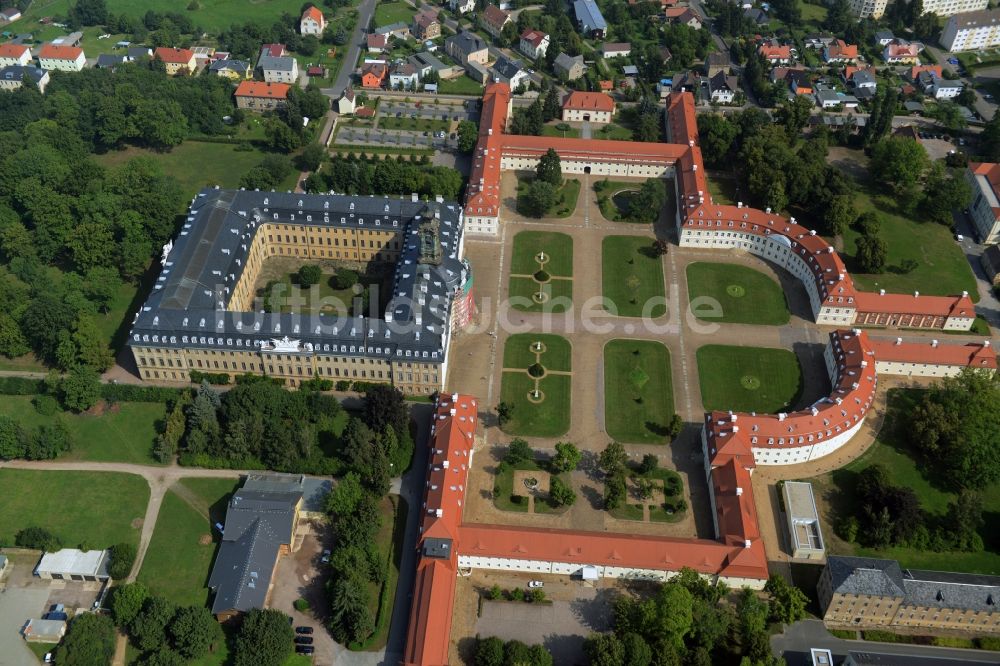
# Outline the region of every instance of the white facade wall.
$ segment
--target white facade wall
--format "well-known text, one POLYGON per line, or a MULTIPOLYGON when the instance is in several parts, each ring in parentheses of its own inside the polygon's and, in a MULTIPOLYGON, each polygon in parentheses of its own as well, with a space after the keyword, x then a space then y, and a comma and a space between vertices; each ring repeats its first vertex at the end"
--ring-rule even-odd
POLYGON ((321 35, 323 32, 323 26, 312 18, 310 17, 306 17, 301 20, 300 25, 300 35, 321 35))
POLYGON ((864 419, 860 418, 850 429, 842 430, 831 437, 810 445, 797 445, 784 448, 768 448, 752 447, 752 451, 755 461, 758 465, 786 465, 802 463, 820 458, 832 453, 846 443, 856 434, 863 424, 864 419))
POLYGON ((575 109, 562 109, 562 121, 569 121, 578 122, 589 121, 594 123, 603 124, 610 123, 612 119, 612 112, 575 109))
POLYGON ((890 361, 876 361, 876 370, 880 374, 921 377, 951 377, 959 374, 964 366, 941 365, 924 363, 914 363, 890 361))
POLYGON ((43 69, 54 71, 68 71, 77 72, 82 71, 85 64, 85 57, 82 52, 76 60, 41 58, 39 60, 39 66, 43 69))
POLYGON ((466 225, 465 232, 467 234, 493 236, 497 236, 499 231, 499 216, 482 216, 470 215, 466 212, 465 221, 466 225))
MULTIPOLYGON (((583 174, 646 178, 670 177, 674 174, 673 166, 665 164, 633 163, 622 163, 614 161, 602 162, 599 158, 591 160, 583 160, 568 156, 561 156, 562 174, 583 174)), ((533 170, 538 166, 539 158, 533 157, 504 155, 501 160, 501 169, 522 171, 533 170)))
POLYGON ((939 40, 940 44, 948 51, 953 52, 990 48, 1000 44, 1000 24, 974 26, 966 27, 959 27, 957 17, 953 16, 946 23, 939 40))
POLYGON ((27 50, 18 57, 8 56, 0 56, 0 68, 15 65, 26 66, 31 60, 30 50, 27 50))
POLYGON ((291 71, 281 70, 264 70, 264 78, 265 82, 278 82, 294 84, 298 81, 298 68, 296 63, 291 71))
POLYGON ((720 104, 730 104, 734 102, 735 98, 735 92, 730 90, 713 90, 711 93, 711 99, 713 103, 720 104))
POLYGON ((991 186, 985 177, 978 177, 967 169, 966 174, 966 179, 970 186, 972 194, 972 198, 969 208, 971 217, 984 244, 995 244, 1000 241, 1000 221, 993 209, 993 205, 990 199, 994 197, 991 186))
POLYGON ((860 18, 879 18, 884 14, 888 0, 850 0, 850 6, 853 14, 860 18))
POLYGON ((935 99, 951 99, 956 97, 962 92, 962 86, 943 82, 936 86, 935 85, 934 95, 935 99))
POLYGON ((947 17, 954 14, 982 10, 987 8, 988 4, 988 0, 925 0, 923 3, 923 13, 933 13, 941 17, 947 17))

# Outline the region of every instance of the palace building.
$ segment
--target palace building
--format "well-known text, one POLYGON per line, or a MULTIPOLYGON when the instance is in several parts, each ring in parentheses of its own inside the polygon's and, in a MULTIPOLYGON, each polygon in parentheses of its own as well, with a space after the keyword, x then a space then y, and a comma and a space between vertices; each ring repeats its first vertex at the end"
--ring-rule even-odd
POLYGON ((135 317, 129 341, 142 380, 188 381, 190 370, 231 375, 254 373, 282 379, 291 387, 314 377, 391 383, 407 394, 429 394, 440 389, 447 371, 447 349, 452 334, 467 324, 475 311, 471 269, 464 257, 462 208, 451 202, 408 199, 206 189, 195 197, 178 237, 164 248, 161 272, 149 297, 135 317), (319 302, 298 311, 282 306, 279 312, 265 312, 254 288, 266 260, 278 257, 310 262, 337 261, 361 267, 374 263, 394 265, 386 308, 379 312, 375 296, 369 311, 353 316, 323 312, 317 289, 308 295, 319 302))

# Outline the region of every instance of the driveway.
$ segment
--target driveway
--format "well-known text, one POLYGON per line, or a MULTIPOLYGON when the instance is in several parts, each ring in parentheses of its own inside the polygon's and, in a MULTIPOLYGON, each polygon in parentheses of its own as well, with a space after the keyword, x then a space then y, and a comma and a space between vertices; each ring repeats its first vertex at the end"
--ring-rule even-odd
POLYGON ((45 587, 27 589, 6 587, 0 589, 0 662, 5 666, 38 666, 38 661, 27 645, 20 633, 27 620, 33 617, 40 617, 49 595, 49 590, 45 587))
POLYGON ((297 551, 279 559, 275 572, 269 607, 289 614, 293 619, 294 626, 308 626, 314 629, 314 664, 335 664, 335 656, 342 648, 336 645, 325 626, 329 604, 325 590, 326 579, 321 575, 321 571, 329 571, 329 567, 320 563, 321 554, 324 546, 317 534, 309 533, 304 536, 296 535, 296 540, 302 539, 297 551), (298 598, 305 598, 318 613, 296 611, 293 604, 298 598))

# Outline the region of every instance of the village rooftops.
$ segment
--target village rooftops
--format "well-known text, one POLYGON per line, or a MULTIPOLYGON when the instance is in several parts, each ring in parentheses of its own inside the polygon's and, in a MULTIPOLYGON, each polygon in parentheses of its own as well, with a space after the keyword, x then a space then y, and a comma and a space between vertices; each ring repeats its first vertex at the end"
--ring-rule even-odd
POLYGON ((251 97, 261 99, 265 98, 272 99, 286 99, 290 88, 289 84, 277 82, 266 82, 245 80, 240 82, 234 94, 237 97, 251 97))
POLYGON ((566 97, 561 108, 571 110, 594 111, 609 112, 613 113, 615 109, 615 102, 611 97, 605 94, 597 92, 589 92, 573 91, 566 97))

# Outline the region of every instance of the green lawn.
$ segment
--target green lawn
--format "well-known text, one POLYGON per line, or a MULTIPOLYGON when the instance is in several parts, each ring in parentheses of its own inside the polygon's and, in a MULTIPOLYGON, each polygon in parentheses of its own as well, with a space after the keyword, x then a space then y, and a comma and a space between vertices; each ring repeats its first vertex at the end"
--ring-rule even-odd
POLYGON ((573 277, 573 238, 565 233, 540 231, 521 231, 515 235, 512 250, 511 273, 525 275, 534 274, 540 266, 536 258, 539 252, 544 252, 546 256, 544 270, 553 276, 573 277))
POLYGON ((137 580, 147 585, 153 594, 163 596, 180 605, 205 605, 210 597, 206 585, 221 534, 211 526, 215 522, 224 520, 226 504, 229 496, 239 484, 234 479, 187 479, 179 482, 180 488, 171 488, 164 497, 154 533, 137 580))
POLYGON ((580 138, 580 130, 561 122, 554 124, 547 124, 542 127, 542 136, 545 136, 561 138, 580 138), (565 125, 566 129, 565 130, 557 128, 556 124, 561 125, 565 125))
POLYGON ((502 375, 501 400, 515 405, 512 417, 503 427, 505 433, 534 437, 558 437, 567 431, 570 423, 571 379, 569 375, 547 375, 539 381, 539 388, 545 399, 540 403, 533 403, 528 400, 528 393, 534 389, 535 380, 525 373, 517 372, 504 372, 502 375))
POLYGON ((483 85, 478 83, 468 76, 463 75, 456 78, 450 79, 442 79, 438 85, 438 94, 467 95, 473 95, 478 96, 482 94, 483 90, 483 85))
POLYGON ((416 12, 411 5, 401 2, 378 2, 375 9, 373 24, 374 28, 385 26, 393 23, 400 22, 410 24, 416 12))
POLYGON ((707 178, 709 192, 715 204, 720 205, 737 205, 736 194, 737 183, 735 176, 721 175, 715 175, 707 178))
POLYGON ((546 312, 555 314, 568 311, 572 304, 572 279, 554 279, 547 282, 541 283, 530 277, 511 277, 509 287, 510 304, 513 309, 525 312, 546 312), (545 294, 546 300, 540 302, 533 297, 539 293, 545 294))
POLYGON ((593 188, 598 197, 598 205, 603 216, 610 221, 619 221, 619 210, 612 199, 615 194, 624 191, 637 191, 643 184, 638 182, 612 181, 606 178, 595 183, 593 188))
POLYGON ((73 450, 59 459, 108 462, 122 462, 151 465, 158 464, 151 454, 157 433, 156 423, 165 417, 165 405, 161 403, 122 402, 116 404, 100 416, 59 412, 54 416, 44 416, 38 413, 31 402, 32 396, 4 396, 0 403, 0 415, 10 416, 27 430, 34 431, 41 425, 57 419, 66 425, 74 437, 73 450))
POLYGON ((606 236, 602 245, 602 280, 605 308, 617 316, 630 317, 660 317, 666 313, 662 259, 652 251, 653 238, 641 236, 606 236))
POLYGON ((610 123, 597 128, 592 128, 592 137, 599 139, 626 141, 630 141, 634 138, 631 130, 616 123, 610 123))
MULTIPOLYGON (((334 280, 336 271, 325 265, 321 265, 324 270, 320 282, 308 288, 300 288, 297 272, 283 275, 275 281, 284 285, 284 291, 280 292, 282 300, 280 312, 301 312, 331 314, 347 316, 356 297, 361 295, 354 290, 356 286, 381 282, 381 278, 370 278, 364 275, 359 275, 359 282, 355 285, 342 290, 335 287, 334 280)), ((258 289, 266 288, 258 281, 258 289)))
MULTIPOLYGON (((514 471, 548 471, 546 461, 530 460, 513 465, 505 464, 500 465, 495 476, 493 495, 494 504, 499 510, 526 513, 529 506, 528 498, 524 494, 515 496, 513 492, 514 471)), ((568 507, 555 505, 548 496, 535 496, 534 512, 540 514, 552 514, 565 512, 568 507)), ((560 475, 563 482, 570 486, 571 482, 568 474, 560 475)), ((556 475, 550 473, 550 482, 556 475)))
POLYGON ((139 531, 149 497, 149 486, 142 477, 129 474, 100 472, 46 471, 0 469, 0 486, 4 494, 4 501, 0 503, 0 539, 12 542, 15 533, 24 527, 39 526, 48 529, 61 539, 65 547, 76 547, 81 543, 90 548, 104 548, 120 542, 139 544, 139 531))
MULTIPOLYGON (((809 480, 815 484, 817 494, 831 497, 832 521, 844 515, 853 515, 859 510, 854 501, 855 486, 860 472, 877 463, 886 469, 893 484, 913 489, 920 501, 922 509, 934 519, 939 520, 945 516, 949 503, 955 500, 956 494, 934 482, 931 472, 913 451, 905 434, 905 415, 911 411, 924 393, 918 389, 894 389, 889 391, 886 421, 874 445, 862 456, 840 470, 809 480)), ((995 484, 982 492, 984 525, 978 530, 985 544, 985 551, 980 553, 944 552, 898 547, 877 550, 846 542, 838 538, 827 539, 831 554, 849 554, 897 559, 904 568, 912 568, 1000 575, 1000 485, 995 484)))
POLYGON ((571 347, 569 342, 561 336, 550 334, 523 333, 510 336, 507 340, 504 348, 503 367, 511 369, 526 369, 536 361, 536 356, 532 346, 537 342, 541 342, 545 351, 539 356, 539 362, 549 371, 563 371, 567 372, 571 370, 571 347))
POLYGON ((378 123, 379 128, 389 130, 399 130, 437 133, 441 131, 450 132, 451 122, 439 119, 429 118, 420 118, 384 116, 379 118, 378 123))
POLYGON ((802 19, 805 21, 814 21, 821 24, 826 18, 828 11, 826 7, 819 5, 804 2, 800 2, 799 6, 801 9, 802 19))
POLYGON ((727 410, 766 413, 776 413, 789 408, 797 399, 802 389, 802 375, 796 355, 789 350, 716 345, 705 345, 697 350, 698 371, 703 405, 706 410, 727 410))
MULTIPOLYGON (((565 218, 570 216, 576 207, 581 185, 579 180, 574 178, 567 178, 557 190, 555 202, 543 217, 548 218, 565 218)), ((516 207, 518 212, 522 212, 522 196, 526 191, 533 178, 532 176, 519 178, 517 189, 517 198, 516 207)))
POLYGON ((739 265, 715 263, 693 263, 688 265, 686 272, 689 298, 692 302, 692 310, 697 318, 720 323, 741 323, 763 325, 781 325, 789 322, 790 316, 783 290, 775 280, 759 271, 739 265), (696 307, 693 302, 698 298, 711 299, 702 307, 696 307), (721 306, 721 316, 710 316, 718 313, 718 306, 721 306))
POLYGON ((622 443, 661 444, 669 441, 666 429, 674 413, 670 359, 669 350, 660 342, 631 340, 612 340, 604 347, 604 372, 605 424, 608 435, 622 443))
POLYGON ((858 271, 854 257, 859 233, 851 228, 844 234, 842 254, 856 284, 863 289, 874 291, 885 288, 888 292, 911 293, 915 291, 930 295, 956 295, 967 290, 974 301, 978 301, 976 281, 966 257, 954 239, 949 227, 931 222, 916 220, 897 213, 890 197, 874 196, 862 190, 852 195, 853 201, 859 212, 875 209, 882 213, 883 221, 881 234, 889 247, 885 273, 879 274, 865 274, 858 271), (917 266, 911 273, 903 273, 899 267, 907 258, 916 261, 917 266))
MULTIPOLYGON (((182 186, 184 196, 190 200, 201 188, 217 185, 227 188, 237 188, 242 176, 263 159, 264 153, 255 149, 251 151, 238 151, 237 145, 201 142, 189 140, 168 152, 159 152, 133 147, 96 156, 97 161, 104 166, 117 166, 132 158, 142 156, 151 158, 161 166, 165 174, 175 177, 182 186)), ((277 186, 276 190, 294 190, 299 171, 294 170, 287 179, 277 186)))

